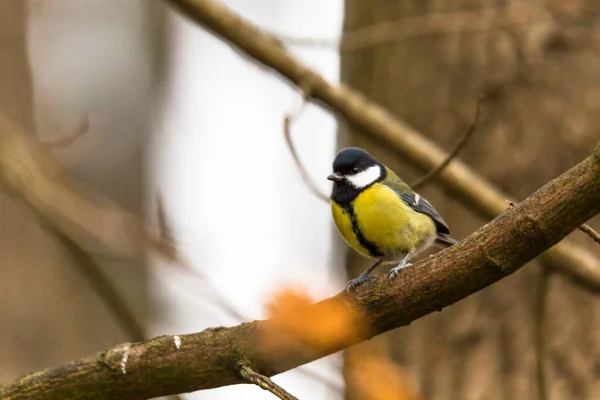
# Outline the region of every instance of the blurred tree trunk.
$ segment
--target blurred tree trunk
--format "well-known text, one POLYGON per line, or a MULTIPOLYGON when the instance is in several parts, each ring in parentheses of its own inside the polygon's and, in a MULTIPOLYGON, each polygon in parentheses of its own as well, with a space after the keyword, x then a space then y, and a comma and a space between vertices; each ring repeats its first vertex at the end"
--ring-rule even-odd
MULTIPOLYGON (((78 56, 84 59, 104 48, 91 46, 57 54, 54 39, 65 20, 80 21, 82 29, 91 24, 90 15, 102 18, 103 14, 89 2, 74 15, 66 1, 54 2, 0 0, 0 109, 6 113, 31 135, 38 135, 38 130, 49 134, 39 136, 47 140, 58 137, 73 127, 85 112, 91 117, 92 129, 69 149, 56 151, 56 155, 70 171, 87 184, 141 217, 143 213, 145 140, 149 129, 154 86, 152 81, 155 48, 151 36, 137 44, 143 57, 132 54, 139 74, 149 78, 130 85, 121 85, 120 92, 104 104, 92 96, 101 94, 107 83, 100 80, 106 76, 79 71, 79 75, 61 69, 48 54, 40 53, 46 46, 56 58, 78 56), (39 48, 30 50, 32 20, 34 26, 49 22, 50 34, 43 32, 39 48), (61 89, 50 92, 42 76, 45 72, 68 76, 58 81, 61 89), (87 81, 100 85, 86 93, 77 93, 69 100, 69 95, 87 81), (41 89, 31 81, 43 81, 41 89), (53 13, 61 19, 52 21, 53 13)), ((31 371, 76 359, 113 344, 130 340, 77 266, 74 256, 53 232, 44 227, 39 218, 20 202, 9 197, 0 191, 0 322, 0 381, 5 381, 31 371)), ((101 260, 120 290, 131 302, 143 321, 146 315, 146 273, 143 265, 136 266, 115 261, 101 260)), ((152 32, 151 26, 157 15, 153 5, 147 5, 138 0, 105 4, 104 9, 113 8, 115 13, 129 13, 126 18, 141 19, 144 23, 131 29, 142 29, 140 39, 152 32), (135 13, 134 2, 142 12, 135 13)), ((75 29, 65 37, 86 41, 90 37, 75 29)), ((101 69, 116 61, 106 59, 96 65, 101 69)), ((132 77, 126 75, 121 78, 127 82, 132 77)), ((107 44, 118 45, 121 41, 114 41, 107 44)), ((127 69, 115 68, 118 73, 127 69)), ((62 61, 68 65, 71 60, 62 61)))
MULTIPOLYGON (((346 0, 345 32, 395 20, 397 33, 420 18, 419 29, 408 29, 409 36, 394 41, 378 42, 360 49, 342 51, 341 80, 358 89, 449 150, 459 141, 474 117, 478 97, 482 93, 490 96, 483 105, 480 127, 460 157, 505 191, 521 199, 586 156, 599 139, 600 113, 600 24, 599 9, 593 0, 567 2, 533 0, 525 2, 437 2, 372 0, 346 0), (433 14, 453 13, 442 18, 433 14)), ((533 261, 530 266, 497 284, 446 309, 385 336, 394 359, 409 372, 425 399, 539 399, 536 344, 541 265, 533 261)), ((553 274, 549 277, 545 337, 547 348, 544 365, 549 399, 600 399, 600 342, 597 337, 600 326, 600 299, 561 276, 553 274)), ((454 236, 462 239, 485 222, 445 195, 434 183, 421 191, 434 205, 448 223, 454 236)), ((410 182, 423 173, 409 167, 377 145, 358 136, 348 126, 341 126, 341 146, 356 145, 368 149, 410 182)), ((369 264, 350 252, 347 272, 353 278, 369 264)), ((361 363, 349 356, 345 368, 346 376, 361 363)), ((355 398, 352 380, 347 380, 347 399, 355 398)), ((594 244, 579 232, 573 238, 589 246, 594 244)))

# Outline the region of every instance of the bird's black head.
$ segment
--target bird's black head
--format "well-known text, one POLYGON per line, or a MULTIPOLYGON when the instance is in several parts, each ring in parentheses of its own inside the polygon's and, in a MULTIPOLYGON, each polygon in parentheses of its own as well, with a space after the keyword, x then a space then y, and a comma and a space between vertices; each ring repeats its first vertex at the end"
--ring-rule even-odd
POLYGON ((332 194, 332 199, 340 204, 352 201, 360 192, 375 183, 384 179, 386 175, 386 170, 384 166, 363 149, 353 147, 349 147, 340 151, 335 158, 333 164, 333 173, 326 178, 334 182, 332 194))

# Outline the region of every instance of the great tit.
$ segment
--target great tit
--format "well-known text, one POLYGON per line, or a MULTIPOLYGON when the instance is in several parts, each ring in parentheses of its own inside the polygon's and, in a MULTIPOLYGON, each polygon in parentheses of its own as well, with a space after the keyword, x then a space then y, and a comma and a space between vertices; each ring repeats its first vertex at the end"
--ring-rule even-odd
POLYGON ((435 243, 446 248, 458 242, 450 236, 449 227, 427 200, 418 194, 392 171, 361 148, 350 147, 342 150, 337 154, 333 163, 333 173, 326 178, 334 182, 330 198, 330 202, 334 221, 339 233, 349 246, 365 257, 375 259, 375 263, 357 278, 348 282, 345 290, 351 290, 362 283, 373 278, 370 273, 382 263, 400 263, 389 271, 389 279, 393 279, 401 269, 411 265, 406 263, 410 258, 435 243))

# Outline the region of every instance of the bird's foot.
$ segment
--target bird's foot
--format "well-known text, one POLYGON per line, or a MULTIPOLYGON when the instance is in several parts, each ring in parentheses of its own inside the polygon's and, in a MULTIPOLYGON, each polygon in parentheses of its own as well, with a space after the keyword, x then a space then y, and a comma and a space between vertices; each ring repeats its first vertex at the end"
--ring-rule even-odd
POLYGON ((392 280, 393 279, 397 277, 400 271, 401 270, 410 266, 412 266, 411 262, 407 264, 401 264, 391 269, 388 275, 388 279, 392 280))
POLYGON ((345 287, 346 292, 350 292, 354 290, 358 286, 365 282, 376 278, 367 274, 363 273, 358 277, 354 279, 349 281, 346 285, 346 289, 345 287))

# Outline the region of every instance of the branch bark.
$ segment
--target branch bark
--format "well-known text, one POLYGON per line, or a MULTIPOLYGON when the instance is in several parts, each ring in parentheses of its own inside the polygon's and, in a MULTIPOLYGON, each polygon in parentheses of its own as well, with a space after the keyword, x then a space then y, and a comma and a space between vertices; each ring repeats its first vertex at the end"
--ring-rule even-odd
MULTIPOLYGON (((424 171, 434 170, 448 158, 448 154, 418 132, 395 117, 382 107, 372 102, 347 85, 332 86, 314 71, 299 62, 289 54, 282 42, 262 31, 221 4, 210 0, 166 0, 191 19, 209 30, 244 54, 264 65, 309 95, 309 100, 319 104, 356 127, 358 132, 374 139, 396 154, 424 171)), ((504 212, 509 197, 459 160, 454 160, 435 177, 441 186, 463 203, 471 210, 486 219, 491 219, 504 212)), ((540 260, 595 290, 600 290, 600 260, 593 253, 569 241, 565 241, 542 255, 540 260)))
POLYGON ((263 389, 272 393, 279 398, 283 400, 298 400, 298 399, 276 384, 269 379, 269 378, 257 373, 247 366, 242 364, 239 368, 240 370, 240 375, 249 383, 255 384, 263 389))
POLYGON ((351 309, 367 316, 367 321, 350 321, 347 331, 353 334, 317 348, 297 339, 274 351, 264 348, 261 336, 268 332, 273 322, 269 320, 249 322, 230 328, 211 328, 199 333, 176 336, 163 336, 144 342, 123 344, 78 361, 32 374, 0 387, 0 397, 15 400, 70 398, 75 399, 139 399, 235 384, 245 382, 238 367, 244 364, 260 375, 272 376, 333 353, 387 331, 405 325, 432 312, 439 311, 509 275, 542 252, 555 245, 578 226, 600 212, 600 144, 592 155, 456 245, 441 251, 409 268, 391 282, 384 276, 365 284, 352 296, 342 293, 311 306, 308 316, 321 315, 322 308, 351 309))

